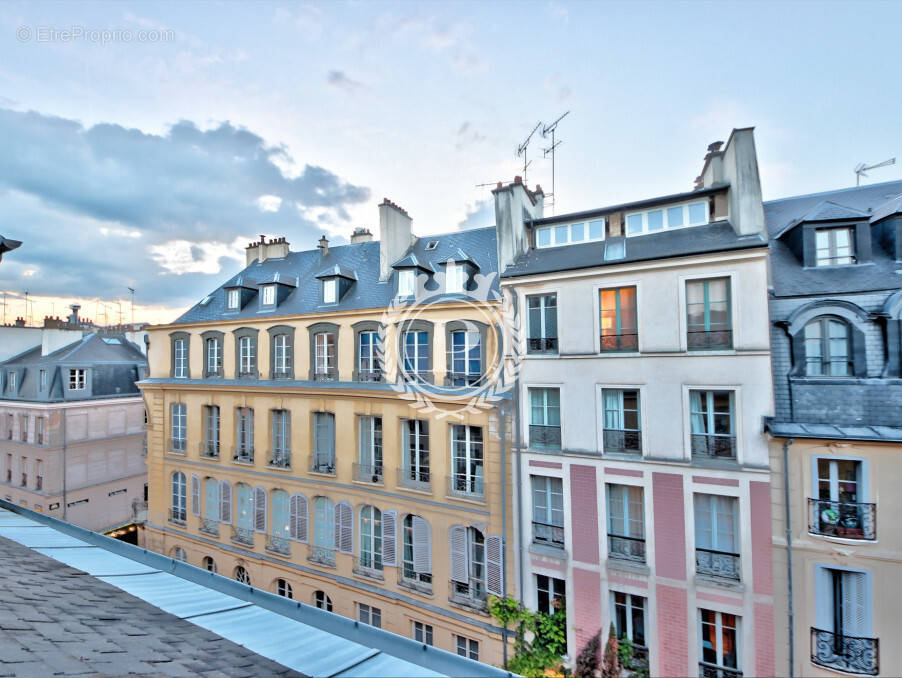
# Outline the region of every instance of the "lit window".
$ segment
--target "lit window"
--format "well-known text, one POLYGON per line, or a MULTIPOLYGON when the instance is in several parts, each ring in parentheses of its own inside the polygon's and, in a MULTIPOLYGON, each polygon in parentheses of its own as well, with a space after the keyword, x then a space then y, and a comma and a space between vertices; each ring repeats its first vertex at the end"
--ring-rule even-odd
MULTIPOLYGON (((632 653, 628 660, 624 662, 624 668, 633 671, 648 667, 648 652, 645 627, 645 619, 646 599, 640 596, 619 592, 611 592, 615 630, 619 641, 629 641, 632 646, 632 653)), ((710 674, 700 673, 705 676, 710 674)))
POLYGON ((700 675, 738 675, 740 670, 738 644, 740 637, 738 630, 738 619, 737 615, 702 609, 700 613, 700 645, 699 651, 700 657, 700 675), (719 669, 729 669, 728 673, 719 669))
POLYGON ((637 308, 636 287, 624 287, 614 289, 600 290, 600 348, 601 352, 612 351, 634 351, 638 349, 637 308))
POLYGON ((333 278, 323 281, 323 301, 327 304, 336 303, 337 299, 337 280, 333 278))
POLYGON ((268 285, 263 288, 263 299, 262 303, 265 305, 273 305, 275 302, 275 285, 268 285))

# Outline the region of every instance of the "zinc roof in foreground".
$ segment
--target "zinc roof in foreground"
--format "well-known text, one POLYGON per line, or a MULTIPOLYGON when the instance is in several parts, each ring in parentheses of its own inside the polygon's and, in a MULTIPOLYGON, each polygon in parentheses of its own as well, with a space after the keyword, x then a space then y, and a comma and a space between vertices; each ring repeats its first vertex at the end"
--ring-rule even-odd
POLYGON ((241 676, 270 675, 329 677, 391 676, 432 678, 441 676, 510 677, 514 674, 310 606, 247 586, 182 562, 89 531, 0 500, 0 577, 6 579, 0 590, 0 675, 164 675, 241 676))

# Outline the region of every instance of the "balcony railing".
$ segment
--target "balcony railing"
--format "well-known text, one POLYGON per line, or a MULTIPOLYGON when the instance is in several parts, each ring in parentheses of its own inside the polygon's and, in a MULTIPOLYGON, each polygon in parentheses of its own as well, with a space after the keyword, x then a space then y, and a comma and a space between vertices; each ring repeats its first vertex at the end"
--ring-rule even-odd
POLYGON ((631 644, 631 656, 623 662, 623 667, 627 672, 631 672, 634 676, 639 674, 640 671, 642 675, 648 675, 648 670, 649 666, 648 659, 648 648, 641 645, 631 644))
POLYGON ((741 579, 740 566, 740 554, 696 547, 696 569, 698 573, 713 576, 736 580, 741 579))
POLYGON ((253 447, 247 446, 242 446, 238 447, 234 446, 231 448, 232 460, 235 461, 247 463, 254 463, 254 451, 253 447))
POLYGON ((819 535, 840 537, 848 539, 867 540, 876 540, 876 504, 835 501, 808 498, 809 512, 809 532, 819 535))
POLYGON ((422 490, 430 490, 430 471, 428 467, 421 467, 419 469, 409 468, 398 468, 398 484, 404 487, 422 490))
POLYGON ((850 673, 869 675, 877 675, 879 671, 879 640, 875 638, 868 638, 847 636, 828 631, 815 628, 811 628, 811 660, 814 664, 850 673))
POLYGON ((170 508, 168 512, 168 522, 181 526, 186 525, 187 515, 187 511, 183 508, 170 508))
POLYGON ((529 447, 543 449, 560 449, 561 445, 561 431, 560 426, 529 425, 529 447))
POLYGON ((216 441, 207 440, 199 443, 198 446, 198 453, 201 458, 215 459, 219 459, 220 453, 220 444, 218 440, 216 441))
POLYGON ((353 556, 353 573, 359 576, 384 581, 384 572, 382 566, 381 555, 367 554, 361 557, 353 556))
POLYGON ((291 542, 285 535, 268 534, 266 538, 265 549, 270 552, 280 555, 287 556, 291 556, 291 542))
POLYGON ((330 547, 322 546, 314 544, 309 544, 307 559, 309 562, 330 567, 335 567, 335 549, 330 547))
POLYGON ((690 435, 691 441, 691 449, 692 457, 698 459, 736 459, 736 450, 735 448, 736 440, 735 436, 711 434, 696 434, 694 433, 690 435))
POLYGON ((479 384, 483 377, 484 376, 480 373, 447 372, 445 376, 444 385, 450 387, 474 386, 479 384))
POLYGON ((219 537, 219 521, 217 520, 201 517, 199 527, 199 531, 210 536, 219 537))
POLYGON ((646 562, 646 544, 644 538, 619 535, 608 534, 608 547, 609 557, 638 562, 646 562))
POLYGON ((243 527, 233 525, 231 529, 231 538, 234 542, 249 546, 254 546, 254 529, 243 527))
POLYGON ((699 662, 699 678, 741 678, 743 674, 741 670, 724 667, 704 662, 699 662))
POLYGON ((269 450, 267 454, 268 461, 268 465, 273 467, 287 469, 291 467, 291 451, 286 449, 269 450))
POLYGON ((453 474, 448 478, 449 494, 457 496, 477 498, 484 498, 484 478, 477 476, 467 476, 460 474, 453 474))
POLYGON ((641 431, 605 429, 603 433, 603 451, 606 453, 617 453, 641 455, 642 448, 641 435, 641 431))
POLYGON ((38 490, 42 490, 43 488, 43 477, 41 476, 37 476, 36 479, 35 489, 38 490))
POLYGON ((383 468, 381 464, 365 464, 353 463, 353 469, 354 479, 358 481, 377 483, 383 482, 383 468))
POLYGON ((271 375, 271 379, 276 380, 280 380, 291 379, 293 375, 293 371, 290 369, 273 369, 271 375))
POLYGON ((169 443, 170 443, 169 448, 170 453, 183 455, 186 454, 187 445, 186 444, 186 440, 182 438, 170 438, 169 443))
POLYGON ((336 474, 334 457, 328 458, 321 455, 314 454, 309 456, 309 467, 312 472, 334 475, 336 474))
POLYGON ((533 521, 533 540, 535 543, 552 546, 558 548, 563 548, 565 543, 564 527, 562 526, 533 521))
POLYGON ((402 380, 406 382, 421 383, 432 383, 433 379, 433 371, 418 371, 399 369, 399 375, 402 380))
POLYGON ((600 346, 601 352, 616 351, 638 351, 638 333, 621 333, 619 334, 604 334, 600 335, 600 346))
POLYGON ((468 583, 450 581, 449 601, 483 611, 486 607, 487 596, 483 582, 473 580, 468 583))
POLYGON ((731 330, 719 330, 715 331, 691 331, 687 332, 687 348, 690 350, 710 350, 731 349, 733 346, 733 338, 731 330))
POLYGON ((333 368, 332 369, 320 370, 315 370, 313 374, 313 381, 334 381, 338 380, 338 373, 337 369, 333 368))
POLYGON ((357 372, 355 379, 360 382, 382 382, 384 379, 384 374, 381 370, 375 369, 377 370, 362 370, 357 372))
POLYGON ((558 342, 557 337, 547 337, 543 338, 527 338, 527 353, 546 353, 557 352, 558 348, 558 342))
POLYGON ((402 587, 423 593, 432 594, 433 590, 432 579, 432 573, 419 573, 413 570, 411 566, 403 564, 397 568, 397 577, 398 585, 402 587))

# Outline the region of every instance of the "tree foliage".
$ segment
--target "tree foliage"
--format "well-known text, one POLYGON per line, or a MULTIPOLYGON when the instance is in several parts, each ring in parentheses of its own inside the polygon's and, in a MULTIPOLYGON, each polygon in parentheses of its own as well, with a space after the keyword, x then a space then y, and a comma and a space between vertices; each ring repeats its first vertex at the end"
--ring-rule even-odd
POLYGON ((599 658, 601 646, 601 629, 597 633, 593 635, 579 653, 576 660, 575 674, 577 678, 594 678, 595 674, 599 667, 599 658))
POLYGON ((555 611, 551 614, 530 611, 513 598, 509 596, 505 598, 491 597, 489 603, 489 613, 505 627, 513 626, 516 632, 515 649, 505 668, 522 675, 526 678, 540 678, 553 673, 562 673, 562 656, 566 651, 566 611, 556 598, 555 611))

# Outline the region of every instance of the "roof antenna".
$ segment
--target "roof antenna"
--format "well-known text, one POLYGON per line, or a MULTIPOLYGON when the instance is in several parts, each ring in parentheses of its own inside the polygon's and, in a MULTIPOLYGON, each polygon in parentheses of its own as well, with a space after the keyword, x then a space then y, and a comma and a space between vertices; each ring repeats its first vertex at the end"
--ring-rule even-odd
POLYGON ((527 170, 532 161, 527 161, 527 149, 532 137, 542 124, 540 120, 535 126, 523 142, 517 147, 517 157, 523 157, 524 164, 522 176, 524 185, 527 183, 527 170))
POLYGON ((896 161, 895 156, 885 161, 869 166, 864 163, 861 163, 855 167, 854 171, 856 175, 856 186, 860 186, 860 179, 862 176, 867 177, 866 171, 887 166, 894 165, 896 161))
POLYGON ((547 197, 551 197, 550 206, 553 214, 555 202, 555 149, 563 142, 555 140, 556 126, 569 114, 568 110, 552 123, 543 127, 542 132, 543 138, 548 138, 550 133, 551 139, 551 145, 547 148, 543 148, 543 156, 546 157, 550 154, 552 163, 552 181, 551 192, 547 197))

